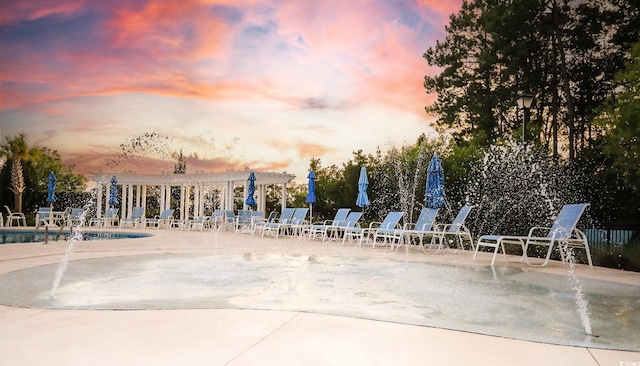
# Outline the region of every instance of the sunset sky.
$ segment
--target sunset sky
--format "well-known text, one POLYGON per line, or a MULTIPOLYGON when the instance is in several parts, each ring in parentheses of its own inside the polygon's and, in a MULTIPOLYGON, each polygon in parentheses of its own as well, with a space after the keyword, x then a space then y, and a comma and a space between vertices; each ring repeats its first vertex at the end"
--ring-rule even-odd
POLYGON ((421 54, 444 37, 449 15, 458 11, 463 0, 278 1, 240 0, 120 0, 100 1, 0 0, 0 132, 3 137, 25 133, 29 142, 58 150, 66 164, 76 164, 75 173, 136 171, 143 174, 172 170, 181 148, 187 160, 187 172, 238 169, 285 171, 305 179, 311 158, 320 158, 323 166, 347 162, 359 148, 366 154, 393 146, 414 143, 419 134, 436 135, 423 108, 436 96, 425 94, 422 77, 439 72, 429 67, 421 54))

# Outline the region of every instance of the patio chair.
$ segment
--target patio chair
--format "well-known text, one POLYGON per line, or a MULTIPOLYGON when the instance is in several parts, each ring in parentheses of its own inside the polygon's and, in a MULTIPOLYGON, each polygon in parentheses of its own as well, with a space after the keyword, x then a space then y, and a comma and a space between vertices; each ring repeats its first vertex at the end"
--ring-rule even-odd
POLYGON ((512 262, 507 257, 505 250, 505 244, 510 245, 519 245, 522 251, 522 255, 517 262, 524 261, 531 266, 538 267, 544 267, 548 265, 553 248, 556 244, 559 246, 561 258, 564 263, 565 255, 564 251, 568 248, 582 248, 585 250, 588 262, 590 268, 593 268, 592 261, 586 236, 582 231, 576 228, 578 221, 589 204, 572 204, 564 205, 557 216, 551 228, 541 227, 534 227, 530 229, 527 236, 491 235, 483 235, 478 240, 473 258, 474 262, 480 247, 487 247, 494 248, 491 266, 493 266, 499 249, 501 249, 506 262, 512 262), (531 263, 527 254, 528 248, 536 246, 548 247, 543 263, 531 263))
MULTIPOLYGON (((449 248, 449 243, 445 240, 449 237, 453 237, 457 240, 460 249, 464 250, 464 243, 468 241, 471 251, 474 247, 472 236, 469 230, 464 224, 470 212, 476 206, 470 205, 466 205, 461 208, 451 224, 442 224, 436 225, 435 229, 431 232, 425 232, 424 235, 433 237, 429 245, 432 246, 437 242, 437 249, 435 253, 438 253, 445 245, 449 248)), ((423 243, 423 252, 425 246, 423 243)))
POLYGON ((104 227, 117 225, 118 221, 118 216, 119 208, 110 208, 106 210, 104 217, 97 218, 92 218, 90 222, 90 226, 99 226, 104 227))
POLYGON ((81 208, 72 208, 69 214, 64 219, 64 225, 71 228, 72 227, 78 226, 82 227, 85 225, 85 221, 84 214, 85 210, 81 208))
POLYGON ((236 233, 245 232, 249 232, 253 230, 251 228, 252 224, 252 219, 253 211, 249 210, 239 210, 234 224, 236 233))
POLYGON ((372 247, 374 247, 378 238, 382 238, 386 243, 386 240, 394 237, 390 236, 395 230, 400 229, 399 224, 400 219, 404 216, 404 212, 389 212, 382 222, 371 222, 368 228, 351 227, 344 231, 343 242, 343 246, 347 239, 352 240, 358 237, 358 246, 361 246, 363 240, 373 236, 373 243, 372 247))
MULTIPOLYGON (((10 227, 13 226, 14 221, 19 227, 21 222, 22 222, 22 226, 26 226, 26 216, 21 212, 12 212, 6 204, 5 206, 4 206, 7 212, 6 225, 6 226, 10 227)), ((0 219, 1 221, 1 216, 0 219)))
POLYGON ((328 226, 324 235, 323 241, 329 240, 338 239, 342 236, 344 232, 350 228, 359 228, 359 221, 363 214, 363 211, 351 211, 348 215, 344 220, 335 221, 332 225, 328 226))
POLYGON ((264 228, 264 226, 268 223, 273 223, 277 218, 277 213, 276 211, 272 211, 267 218, 261 217, 254 217, 253 221, 254 219, 252 230, 252 234, 255 235, 256 231, 258 231, 262 232, 264 228))
POLYGON ((281 213, 279 218, 275 219, 271 222, 266 224, 261 227, 261 236, 264 236, 266 232, 268 237, 272 232, 275 232, 277 238, 282 225, 286 225, 290 223, 296 210, 295 208, 284 208, 281 213))
POLYGON ((224 211, 220 210, 215 210, 209 218, 209 224, 211 229, 216 229, 221 225, 224 223, 225 216, 224 211))
POLYGON ((425 236, 430 236, 435 227, 435 220, 438 212, 438 208, 431 208, 423 207, 416 223, 406 223, 401 230, 397 230, 393 233, 397 238, 396 252, 401 245, 405 244, 408 250, 411 241, 415 238, 419 238, 419 245, 422 250, 423 246, 423 240, 425 236))
POLYGON ((203 231, 206 229, 210 228, 210 222, 211 220, 209 216, 204 215, 195 218, 191 220, 185 220, 185 221, 182 226, 182 229, 195 230, 203 231))
POLYGON ((304 207, 302 208, 296 208, 294 214, 293 218, 289 224, 284 226, 282 232, 287 232, 291 235, 295 236, 296 235, 302 235, 306 229, 310 225, 306 218, 309 211, 309 207, 304 207))
POLYGON ((150 227, 154 227, 158 229, 163 228, 170 228, 173 220, 173 213, 176 211, 173 209, 164 209, 159 215, 155 215, 154 218, 145 220, 145 224, 142 226, 150 227))
POLYGON ((144 208, 139 206, 132 208, 131 216, 127 218, 122 218, 120 221, 120 228, 126 228, 130 226, 135 227, 133 228, 138 228, 138 225, 144 227, 144 208))
POLYGON ((234 228, 235 226, 236 216, 233 210, 225 210, 224 213, 223 225, 225 230, 230 227, 230 228, 234 228))
POLYGON ((322 240, 325 241, 328 227, 335 225, 345 220, 348 215, 350 211, 350 208, 341 208, 336 211, 333 220, 324 220, 324 221, 312 224, 306 229, 310 239, 320 236, 324 239, 322 240))
POLYGON ((60 226, 64 226, 64 212, 57 212, 52 210, 51 207, 40 207, 36 212, 36 225, 35 230, 37 231, 40 226, 44 226, 48 228, 58 228, 60 224, 60 226))

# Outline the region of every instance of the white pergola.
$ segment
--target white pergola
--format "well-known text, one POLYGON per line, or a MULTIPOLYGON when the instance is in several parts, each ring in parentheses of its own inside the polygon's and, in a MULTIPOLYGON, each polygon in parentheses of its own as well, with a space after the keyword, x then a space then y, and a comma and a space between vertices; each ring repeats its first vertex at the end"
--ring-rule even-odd
MULTIPOLYGON (((160 197, 159 201, 160 211, 172 208, 180 213, 179 219, 187 219, 189 206, 193 206, 193 217, 204 216, 205 206, 205 188, 218 189, 222 194, 220 210, 233 210, 234 204, 234 187, 243 186, 243 209, 248 209, 244 202, 247 198, 248 180, 251 171, 247 169, 243 171, 230 170, 219 173, 210 173, 198 172, 190 174, 174 174, 170 173, 156 174, 138 174, 133 172, 113 173, 104 172, 92 173, 90 179, 97 183, 97 218, 101 217, 108 206, 110 183, 112 176, 116 176, 117 185, 121 187, 121 193, 119 200, 121 207, 120 217, 128 217, 135 206, 146 208, 147 187, 159 187, 160 197), (171 190, 175 187, 180 188, 180 200, 179 207, 170 207, 171 197, 171 190), (193 200, 189 199, 193 193, 193 200)), ((287 184, 293 181, 296 175, 285 173, 253 171, 256 177, 255 188, 257 211, 266 211, 266 187, 270 185, 281 185, 281 207, 286 208, 287 184)))

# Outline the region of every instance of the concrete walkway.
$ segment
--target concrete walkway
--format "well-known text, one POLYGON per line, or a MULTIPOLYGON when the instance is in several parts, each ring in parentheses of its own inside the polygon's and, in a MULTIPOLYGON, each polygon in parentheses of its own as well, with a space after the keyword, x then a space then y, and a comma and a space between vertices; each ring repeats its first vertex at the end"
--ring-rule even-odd
MULTIPOLYGON (((552 345, 418 326, 303 312, 225 309, 160 310, 119 311, 101 310, 59 310, 12 307, 0 304, 0 361, 6 365, 244 365, 626 365, 640 365, 640 353, 552 345)), ((78 243, 71 260, 155 253, 266 253, 281 252, 323 255, 331 255, 337 248, 319 242, 290 239, 278 240, 224 232, 182 232, 175 230, 147 230, 153 238, 94 241, 78 243)), ((60 262, 67 242, 59 241, 45 245, 41 243, 0 245, 0 274, 22 269, 60 262)), ((369 248, 358 249, 357 254, 384 258, 408 255, 413 260, 455 262, 486 267, 490 260, 486 255, 473 264, 470 253, 449 253, 430 255, 412 251, 407 254, 369 248)), ((599 268, 591 270, 584 266, 579 269, 580 276, 638 285, 640 281, 640 274, 599 268)), ((560 264, 554 263, 543 271, 561 273, 566 270, 560 264)))

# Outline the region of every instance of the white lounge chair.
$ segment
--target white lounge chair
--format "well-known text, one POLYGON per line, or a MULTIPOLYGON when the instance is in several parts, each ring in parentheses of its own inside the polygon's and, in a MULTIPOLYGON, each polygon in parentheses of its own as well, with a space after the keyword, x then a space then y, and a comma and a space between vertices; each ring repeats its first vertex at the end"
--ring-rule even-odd
MULTIPOLYGON (((296 208, 293 216, 290 222, 285 224, 281 228, 281 233, 287 233, 293 236, 302 235, 305 229, 308 227, 309 223, 306 219, 306 217, 309 211, 309 207, 303 207, 301 208, 296 208)), ((278 237, 278 234, 275 235, 278 237)))
POLYGON ((252 232, 252 223, 253 211, 249 210, 239 210, 235 222, 235 233, 246 232, 252 232))
POLYGON ((265 236, 265 232, 268 237, 271 233, 275 233, 275 236, 278 237, 280 230, 284 225, 288 225, 291 221, 296 210, 295 208, 284 208, 281 213, 278 219, 273 220, 273 222, 267 223, 262 227, 261 236, 265 236))
POLYGON ((413 238, 418 238, 420 248, 423 249, 423 240, 425 236, 434 236, 430 233, 435 229, 435 220, 438 212, 438 208, 430 208, 424 207, 415 223, 406 223, 401 230, 397 230, 393 233, 397 238, 396 252, 401 245, 405 244, 408 250, 410 243, 413 238))
POLYGON ((182 228, 184 229, 185 228, 189 230, 195 230, 204 231, 204 230, 209 228, 210 226, 210 220, 211 220, 209 216, 203 215, 191 220, 186 220, 184 224, 183 222, 182 228))
POLYGON ((451 224, 443 224, 437 225, 434 231, 430 233, 428 231, 423 235, 432 235, 432 240, 429 246, 433 246, 437 240, 438 245, 437 254, 445 245, 449 246, 446 240, 449 237, 454 237, 458 242, 460 249, 464 250, 464 243, 468 241, 471 251, 474 247, 472 236, 468 228, 466 227, 465 222, 470 212, 476 206, 470 205, 466 205, 461 208, 451 224))
POLYGON ((373 222, 366 228, 352 227, 344 231, 343 242, 343 246, 347 239, 352 240, 358 237, 358 246, 361 246, 362 242, 372 236, 373 236, 373 242, 372 247, 375 247, 377 239, 381 238, 386 242, 387 239, 393 239, 392 235, 395 230, 400 229, 399 222, 405 212, 389 212, 382 222, 373 222))
POLYGON ((234 228, 235 226, 236 216, 233 210, 225 210, 224 213, 223 225, 225 230, 228 228, 234 228))
MULTIPOLYGON (((26 216, 21 212, 12 212, 6 204, 5 206, 4 206, 7 212, 6 225, 6 226, 10 227, 13 226, 14 221, 19 227, 21 222, 22 222, 22 226, 26 226, 26 216)), ((1 216, 0 219, 1 221, 1 216)))
POLYGON ((254 220, 252 230, 253 235, 255 235, 256 231, 260 231, 261 234, 265 225, 268 223, 273 223, 277 218, 277 213, 276 211, 272 211, 267 218, 261 217, 254 217, 254 220))
POLYGON ((118 222, 118 216, 119 208, 110 208, 106 210, 104 217, 97 218, 92 218, 89 225, 95 226, 108 227, 116 225, 118 222))
POLYGON ((363 214, 363 211, 351 211, 348 215, 344 220, 336 221, 328 227, 323 238, 323 241, 327 240, 331 240, 338 239, 342 236, 345 231, 351 228, 359 228, 359 221, 363 214))
POLYGON ((323 222, 315 223, 311 225, 307 228, 307 234, 309 235, 309 239, 312 239, 318 236, 322 237, 323 241, 325 241, 328 227, 333 226, 345 220, 348 215, 350 211, 350 208, 341 208, 336 211, 333 220, 324 220, 323 222))
POLYGON ((40 226, 44 226, 48 228, 56 228, 64 225, 64 212, 55 212, 49 207, 40 207, 36 213, 36 232, 40 226))
POLYGON ((173 213, 176 211, 173 209, 165 209, 159 215, 155 215, 154 218, 145 220, 145 225, 143 226, 150 227, 154 227, 158 229, 163 228, 170 228, 173 220, 173 213))
POLYGON ((225 212, 221 210, 214 210, 214 211, 209 220, 209 224, 212 230, 213 229, 217 229, 219 226, 224 224, 225 214, 225 212))
POLYGON ((126 228, 130 226, 136 228, 139 226, 144 227, 144 208, 139 206, 137 207, 133 207, 130 217, 126 218, 122 218, 120 221, 120 228, 126 228))
POLYGON ((66 226, 71 228, 77 226, 83 227, 85 224, 84 209, 80 208, 72 208, 70 213, 65 219, 65 224, 66 226))
POLYGON ((580 230, 576 228, 578 222, 584 211, 590 205, 588 204, 572 204, 564 205, 550 228, 544 227, 534 227, 530 229, 527 236, 491 235, 483 235, 478 240, 473 258, 474 262, 480 247, 487 247, 494 248, 491 266, 493 266, 499 249, 501 249, 506 261, 512 262, 507 258, 505 250, 505 244, 510 245, 517 245, 521 247, 522 254, 517 262, 524 261, 532 266, 539 267, 547 266, 552 252, 553 247, 557 244, 560 248, 561 260, 565 262, 564 251, 567 247, 584 248, 590 269, 593 267, 587 239, 584 233, 580 230), (548 247, 543 263, 531 263, 527 251, 530 246, 539 246, 548 247))

